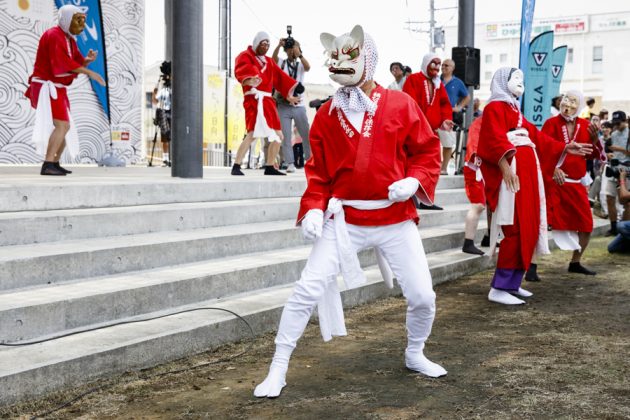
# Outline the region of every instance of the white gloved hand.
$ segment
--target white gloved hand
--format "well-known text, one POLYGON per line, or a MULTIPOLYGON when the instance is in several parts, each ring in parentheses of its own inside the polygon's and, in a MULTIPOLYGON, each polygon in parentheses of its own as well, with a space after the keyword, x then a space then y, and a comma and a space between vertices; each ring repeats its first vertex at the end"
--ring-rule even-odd
POLYGON ((411 196, 415 194, 419 186, 419 182, 416 178, 408 177, 401 180, 395 182, 391 184, 388 188, 389 192, 388 197, 390 201, 395 202, 403 202, 408 200, 411 196))
POLYGON ((301 222, 302 232, 305 239, 310 240, 314 240, 322 236, 322 232, 324 220, 324 214, 322 210, 318 209, 310 209, 305 215, 301 222))

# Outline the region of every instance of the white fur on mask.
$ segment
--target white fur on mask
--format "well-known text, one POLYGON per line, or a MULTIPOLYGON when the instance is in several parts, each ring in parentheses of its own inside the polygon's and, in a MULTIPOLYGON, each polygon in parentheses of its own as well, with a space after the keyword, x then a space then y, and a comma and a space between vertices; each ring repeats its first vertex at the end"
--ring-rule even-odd
POLYGON ((350 111, 367 112, 376 112, 376 105, 365 94, 360 88, 365 83, 374 79, 373 78, 378 60, 378 55, 374 41, 369 34, 365 33, 360 25, 356 25, 351 32, 337 37, 328 33, 321 33, 320 39, 326 51, 327 59, 326 63, 331 73, 330 78, 343 86, 334 95, 331 110, 337 107, 341 108, 346 114, 350 111))

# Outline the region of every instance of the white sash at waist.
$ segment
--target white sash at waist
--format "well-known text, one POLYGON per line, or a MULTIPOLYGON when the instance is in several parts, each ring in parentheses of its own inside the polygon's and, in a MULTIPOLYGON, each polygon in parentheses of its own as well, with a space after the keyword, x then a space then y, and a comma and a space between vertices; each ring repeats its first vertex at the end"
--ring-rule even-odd
POLYGON ((275 141, 279 143, 280 139, 275 130, 269 127, 264 114, 264 98, 273 96, 270 92, 261 91, 255 88, 250 89, 245 95, 253 95, 257 101, 257 110, 256 121, 254 131, 254 138, 268 138, 269 141, 275 141))
MULTIPOLYGON (((33 130, 32 138, 38 154, 43 157, 46 153, 50 136, 54 128, 51 104, 50 98, 57 99, 58 96, 57 89, 66 89, 66 86, 50 81, 44 80, 37 78, 32 78, 31 82, 38 83, 42 85, 39 93, 35 118, 35 124, 33 130)), ((79 141, 77 132, 69 108, 68 111, 70 129, 65 137, 67 149, 72 159, 79 155, 79 141)))

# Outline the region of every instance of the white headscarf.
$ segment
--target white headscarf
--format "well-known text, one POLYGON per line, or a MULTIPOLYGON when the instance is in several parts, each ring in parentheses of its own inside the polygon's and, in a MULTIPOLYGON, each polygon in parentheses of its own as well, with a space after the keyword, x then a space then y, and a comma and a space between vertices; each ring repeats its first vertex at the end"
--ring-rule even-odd
POLYGON ((490 88, 491 94, 488 103, 494 101, 499 101, 506 102, 514 106, 520 110, 520 101, 510 91, 508 87, 508 80, 513 71, 518 70, 510 67, 500 67, 495 73, 492 79, 490 88))
POLYGON ((76 6, 72 5, 65 5, 59 8, 58 15, 58 25, 67 35, 74 36, 69 31, 69 30, 73 16, 77 13, 84 13, 82 9, 76 6))
POLYGON ((266 32, 262 31, 261 31, 256 34, 252 43, 252 47, 255 52, 260 43, 264 40, 270 41, 270 37, 269 36, 266 32))
POLYGON ((561 112, 560 114, 564 119, 568 121, 572 121, 576 119, 575 118, 579 116, 581 110, 585 108, 586 105, 585 100, 583 95, 580 91, 574 90, 569 90, 563 94, 563 98, 565 96, 574 96, 578 98, 578 104, 576 110, 574 114, 568 117, 565 117, 561 112))
POLYGON ((376 112, 377 107, 371 99, 365 94, 361 88, 367 81, 372 81, 378 61, 378 54, 375 43, 369 34, 364 33, 364 42, 360 52, 365 61, 365 78, 356 86, 342 86, 336 92, 332 100, 331 111, 338 106, 347 116, 349 111, 368 112, 372 113, 376 112))
MULTIPOLYGON (((427 78, 429 77, 427 68, 431 62, 432 61, 437 58, 439 59, 438 55, 434 53, 427 53, 423 58, 421 66, 421 71, 427 78)), ((434 82, 435 89, 436 89, 440 88, 441 80, 439 76, 439 71, 437 76, 436 74, 436 77, 432 78, 433 84, 434 82)))

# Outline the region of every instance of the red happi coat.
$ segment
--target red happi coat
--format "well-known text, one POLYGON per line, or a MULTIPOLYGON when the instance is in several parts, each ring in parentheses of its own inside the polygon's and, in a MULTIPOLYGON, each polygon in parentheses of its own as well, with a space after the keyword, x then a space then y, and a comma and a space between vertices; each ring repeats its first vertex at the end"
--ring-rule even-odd
MULTIPOLYGON (((308 210, 315 209, 325 210, 331 197, 356 200, 379 200, 388 198, 388 185, 407 177, 415 177, 420 183, 417 195, 425 201, 432 202, 439 175, 440 163, 440 145, 439 140, 418 107, 408 95, 377 86, 371 94, 371 98, 378 106, 373 118, 366 112, 361 133, 357 132, 341 110, 337 108, 330 110, 332 100, 323 105, 316 115, 309 136, 313 156, 306 164, 307 188, 302 198, 298 218, 298 224, 308 210)), ((376 210, 360 210, 345 206, 345 216, 348 223, 365 226, 377 226, 397 223, 413 219, 417 223, 419 219, 414 203, 411 199, 404 202, 394 203, 390 207, 376 210)))
POLYGON ((440 83, 440 87, 436 90, 432 81, 421 72, 409 75, 403 86, 403 91, 412 97, 414 101, 418 104, 426 117, 431 127, 434 131, 438 129, 445 120, 452 120, 452 109, 444 83, 440 83))
MULTIPOLYGON (((269 57, 265 56, 264 64, 256 55, 251 46, 248 49, 240 53, 235 60, 235 77, 242 84, 245 79, 257 76, 261 78, 262 82, 255 88, 260 91, 270 93, 275 89, 285 98, 291 95, 293 90, 298 82, 288 75, 269 57)), ((246 93, 254 88, 251 86, 242 85, 244 96, 243 106, 245 110, 246 126, 247 131, 254 130, 256 122, 258 102, 253 95, 247 95, 246 93)), ((269 127, 280 131, 281 127, 275 100, 270 96, 265 96, 263 100, 264 115, 269 127)))
MULTIPOLYGON (((566 182, 561 186, 557 185, 553 180, 552 176, 554 167, 545 171, 545 188, 547 200, 547 211, 549 225, 555 230, 566 230, 584 232, 592 232, 593 226, 593 220, 586 187, 580 183, 566 182)), ((547 120, 543 126, 542 131, 550 137, 550 141, 557 141, 567 145, 570 141, 586 144, 592 144, 588 130, 590 123, 586 119, 576 118, 573 136, 569 137, 566 121, 560 114, 547 120)), ((586 159, 599 158, 602 151, 598 141, 591 155, 586 157, 567 155, 559 169, 565 172, 568 179, 579 181, 586 173, 586 159)))
POLYGON ((65 34, 58 25, 44 32, 39 42, 32 75, 29 78, 29 87, 25 93, 25 96, 31 99, 32 106, 36 109, 40 90, 42 85, 39 83, 33 83, 30 81, 34 78, 69 86, 78 75, 78 74, 71 71, 83 66, 84 61, 84 57, 79 50, 75 39, 65 34))
POLYGON ((483 160, 481 168, 485 184, 485 192, 489 207, 494 212, 498 203, 500 185, 503 179, 498 163, 503 156, 508 156, 508 164, 516 156, 516 171, 520 184, 520 189, 515 196, 514 224, 501 227, 505 237, 501 244, 496 268, 528 270, 539 237, 540 217, 540 203, 538 189, 538 179, 536 167, 536 154, 540 161, 541 169, 552 167, 560 160, 565 148, 563 143, 551 140, 523 117, 519 111, 506 102, 492 101, 484 109, 477 153, 483 160), (506 138, 509 130, 524 127, 536 148, 526 146, 516 147, 506 138))
POLYGON ((464 177, 466 194, 469 200, 473 204, 486 204, 483 178, 481 181, 477 181, 476 176, 476 171, 467 165, 476 165, 478 160, 477 155, 477 151, 482 120, 482 116, 473 121, 469 129, 466 144, 465 166, 463 168, 463 173, 464 177))

